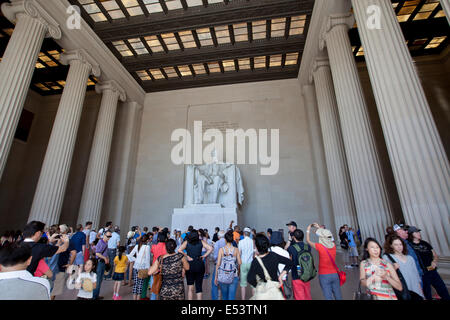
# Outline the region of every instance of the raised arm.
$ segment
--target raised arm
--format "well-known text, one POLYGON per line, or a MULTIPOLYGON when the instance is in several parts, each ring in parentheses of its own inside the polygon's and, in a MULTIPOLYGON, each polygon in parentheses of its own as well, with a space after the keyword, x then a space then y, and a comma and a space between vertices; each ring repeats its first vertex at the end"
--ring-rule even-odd
POLYGON ((307 228, 306 233, 306 240, 309 245, 315 249, 316 249, 315 244, 315 243, 310 240, 310 234, 311 226, 310 224, 307 228))

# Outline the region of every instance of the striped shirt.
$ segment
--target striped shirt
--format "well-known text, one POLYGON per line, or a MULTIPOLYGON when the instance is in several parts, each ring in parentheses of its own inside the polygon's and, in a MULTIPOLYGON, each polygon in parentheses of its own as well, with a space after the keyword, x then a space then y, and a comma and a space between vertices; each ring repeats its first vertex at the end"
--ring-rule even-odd
POLYGON ((50 285, 47 279, 36 277, 26 270, 19 270, 21 271, 0 272, 0 300, 50 300, 50 285))
MULTIPOLYGON (((387 280, 383 280, 379 283, 375 282, 368 287, 372 295, 376 296, 377 300, 397 300, 396 294, 390 284, 387 280)), ((367 279, 375 273, 377 268, 384 269, 388 274, 389 272, 387 265, 389 264, 385 260, 381 260, 379 266, 372 264, 368 259, 361 262, 364 267, 366 278, 367 279)))

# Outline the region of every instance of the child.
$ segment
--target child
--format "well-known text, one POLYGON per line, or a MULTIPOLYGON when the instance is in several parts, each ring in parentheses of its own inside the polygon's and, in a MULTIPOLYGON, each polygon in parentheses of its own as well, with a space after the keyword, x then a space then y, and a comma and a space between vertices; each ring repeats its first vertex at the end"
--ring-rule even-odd
POLYGON ((114 289, 113 300, 121 300, 122 297, 119 294, 121 283, 124 279, 124 275, 127 269, 128 259, 126 255, 124 254, 126 250, 125 246, 119 246, 118 250, 118 254, 115 258, 114 261, 115 269, 113 275, 113 280, 115 281, 114 285, 114 289))
POLYGON ((77 296, 77 300, 92 300, 93 296, 93 291, 96 287, 96 283, 97 277, 96 273, 92 271, 96 269, 96 260, 92 258, 89 258, 84 265, 84 271, 79 274, 77 279, 75 282, 75 288, 80 290, 77 296))

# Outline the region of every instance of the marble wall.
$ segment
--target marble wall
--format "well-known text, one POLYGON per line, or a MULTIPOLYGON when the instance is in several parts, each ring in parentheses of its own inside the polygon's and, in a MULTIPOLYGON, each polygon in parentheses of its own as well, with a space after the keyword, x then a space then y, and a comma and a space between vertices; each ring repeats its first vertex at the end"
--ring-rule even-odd
POLYGON ((138 153, 134 191, 131 215, 131 224, 151 227, 155 225, 170 225, 172 210, 183 206, 184 167, 171 164, 171 151, 176 142, 170 142, 172 131, 178 128, 190 128, 194 120, 201 120, 207 124, 223 121, 245 130, 250 128, 261 129, 280 129, 280 166, 278 174, 271 176, 260 176, 260 165, 239 165, 246 189, 245 202, 238 217, 240 226, 248 225, 259 230, 266 230, 269 226, 276 230, 280 228, 287 230, 286 223, 294 219, 301 227, 319 219, 317 201, 314 186, 313 168, 306 116, 297 79, 210 87, 148 94, 144 106, 138 153))

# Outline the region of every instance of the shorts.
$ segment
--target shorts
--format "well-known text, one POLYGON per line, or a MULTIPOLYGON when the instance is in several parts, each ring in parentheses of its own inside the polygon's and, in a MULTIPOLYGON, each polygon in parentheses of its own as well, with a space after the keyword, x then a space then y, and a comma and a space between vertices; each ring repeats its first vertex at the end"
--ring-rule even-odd
POLYGON ((114 273, 113 278, 111 278, 115 281, 123 281, 124 279, 124 273, 114 273))
POLYGON ((358 257, 359 256, 358 252, 357 247, 349 247, 348 252, 349 252, 349 256, 351 257, 354 256, 358 257))
POLYGON ((251 262, 250 264, 241 264, 240 269, 240 286, 243 287, 247 287, 247 276, 251 266, 251 262))
POLYGON ((77 253, 76 256, 74 263, 74 265, 75 265, 79 266, 84 264, 84 255, 82 251, 81 251, 77 253))

